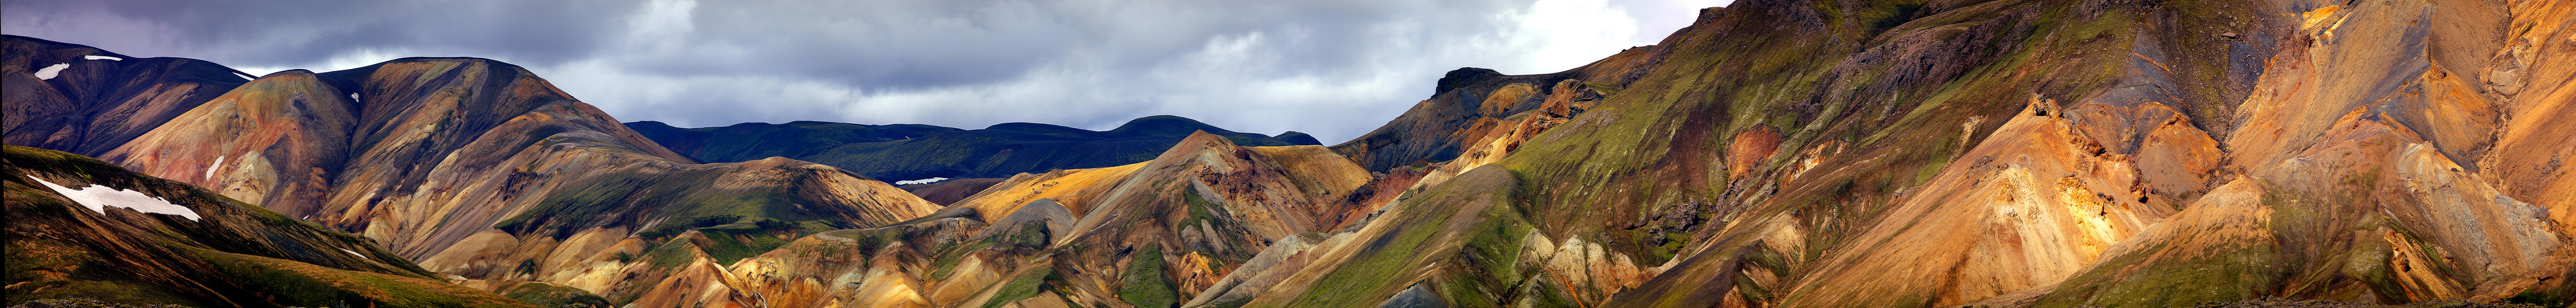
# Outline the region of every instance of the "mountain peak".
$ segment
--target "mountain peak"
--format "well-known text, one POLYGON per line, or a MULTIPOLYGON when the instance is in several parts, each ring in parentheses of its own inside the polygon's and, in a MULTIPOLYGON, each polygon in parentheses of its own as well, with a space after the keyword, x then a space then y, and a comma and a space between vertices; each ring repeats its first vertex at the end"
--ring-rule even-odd
POLYGON ((1477 81, 1506 75, 1491 69, 1471 67, 1463 67, 1448 72, 1439 80, 1433 93, 1444 93, 1464 85, 1477 81))
POLYGON ((1156 115, 1134 119, 1118 127, 1106 132, 1113 135, 1122 136, 1149 135, 1176 135, 1191 131, 1201 131, 1221 133, 1232 133, 1230 131, 1184 117, 1169 115, 1156 115))

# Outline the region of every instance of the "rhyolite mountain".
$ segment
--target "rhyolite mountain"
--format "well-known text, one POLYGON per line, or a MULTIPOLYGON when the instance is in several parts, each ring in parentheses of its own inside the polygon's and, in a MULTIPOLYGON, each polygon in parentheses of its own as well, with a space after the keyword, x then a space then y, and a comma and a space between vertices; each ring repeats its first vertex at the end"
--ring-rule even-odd
POLYGON ((213 63, 194 59, 166 57, 136 58, 84 46, 7 34, 0 44, 0 70, 13 73, 0 76, 0 99, 6 99, 5 122, 7 144, 56 149, 88 156, 100 155, 252 79, 251 75, 213 63), (51 74, 37 74, 51 69, 51 74))
POLYGON ((1096 131, 1039 123, 1000 123, 983 129, 969 130, 918 124, 873 125, 808 121, 798 121, 782 124, 744 123, 721 127, 679 128, 655 121, 628 122, 625 126, 678 153, 703 162, 734 162, 779 157, 815 162, 889 181, 936 178, 1004 178, 1023 173, 1044 173, 1052 170, 1108 167, 1147 161, 1194 132, 1202 131, 1223 136, 1236 143, 1251 146, 1317 145, 1321 143, 1307 134, 1290 131, 1278 136, 1233 132, 1183 117, 1160 115, 1135 119, 1109 131, 1096 131))
POLYGON ((2385 305, 2445 300, 2569 307, 2576 294, 2576 180, 2562 162, 2575 153, 2576 3, 2547 0, 2226 1, 2006 0, 1910 1, 1746 0, 1700 11, 1694 23, 1661 41, 1562 72, 1522 76, 1463 68, 1442 77, 1431 96, 1377 130, 1337 146, 1249 146, 1221 134, 1191 133, 1137 163, 1016 174, 947 205, 870 215, 775 214, 892 208, 885 202, 808 203, 820 184, 735 177, 790 165, 878 200, 929 203, 849 171, 785 158, 698 165, 504 64, 472 59, 404 59, 369 69, 312 74, 330 89, 367 88, 356 104, 316 104, 341 93, 306 89, 292 72, 263 77, 189 111, 234 110, 221 117, 182 116, 100 153, 106 161, 294 214, 310 211, 321 225, 363 229, 392 253, 479 290, 527 281, 567 286, 633 307, 728 306, 914 307, 1328 307, 1383 306, 1683 307, 2182 306, 2279 298, 2385 305), (330 120, 254 125, 267 114, 330 114, 329 106, 352 106, 352 153, 439 153, 440 159, 302 160, 331 152, 330 120), (483 125, 399 119, 505 117, 542 125, 483 125), (672 208, 766 208, 732 220, 672 208), (472 234, 441 251, 414 250, 452 231, 472 234), (454 95, 453 105, 401 103, 424 93, 454 95), (431 215, 482 216, 519 218, 416 223, 431 215), (445 176, 346 188, 426 172, 445 176), (192 162, 257 157, 257 166, 192 162), (290 168, 351 171, 305 173, 242 172, 290 168), (438 140, 376 146, 382 140, 438 140))
MULTIPOLYGON (((473 289, 554 294, 580 298, 596 294, 626 304, 681 272, 667 270, 697 263, 728 262, 767 251, 798 235, 909 220, 940 208, 882 182, 835 168, 783 158, 703 165, 654 144, 522 68, 490 60, 470 58, 407 58, 334 72, 284 71, 241 83, 214 97, 166 95, 173 103, 152 102, 146 106, 189 106, 157 123, 133 123, 152 118, 84 115, 94 122, 46 126, 10 121, 9 140, 57 140, 26 135, 61 135, 111 119, 150 128, 135 134, 31 145, 83 151, 110 164, 197 187, 301 221, 366 236, 388 253, 473 289)), ((10 84, 10 92, 79 92, 87 84, 126 84, 138 88, 171 88, 204 81, 191 78, 166 78, 157 70, 75 71, 45 68, 67 60, 75 68, 125 61, 87 58, 93 48, 7 36, 12 50, 0 75, 43 82, 10 84)), ((9 100, 11 113, 57 102, 72 111, 111 110, 98 104, 126 104, 132 100, 9 100)))

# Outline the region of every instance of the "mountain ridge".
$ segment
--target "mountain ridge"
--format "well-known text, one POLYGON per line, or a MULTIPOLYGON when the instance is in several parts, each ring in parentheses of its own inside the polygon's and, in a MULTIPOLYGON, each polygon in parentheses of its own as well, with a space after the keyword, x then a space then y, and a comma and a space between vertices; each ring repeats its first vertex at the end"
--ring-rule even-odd
POLYGON ((723 127, 679 128, 655 121, 630 122, 625 125, 696 160, 712 162, 746 161, 771 157, 785 157, 835 166, 875 178, 913 180, 932 178, 1005 178, 1022 173, 1044 173, 1050 170, 1096 168, 1142 162, 1197 130, 1218 134, 1239 143, 1263 146, 1306 145, 1320 144, 1312 136, 1292 131, 1276 136, 1234 132, 1183 117, 1161 115, 1136 118, 1108 131, 1095 131, 1049 124, 1017 122, 995 124, 982 129, 970 130, 918 124, 871 125, 799 120, 785 124, 743 123, 723 127), (938 159, 923 159, 918 156, 934 156, 938 159))

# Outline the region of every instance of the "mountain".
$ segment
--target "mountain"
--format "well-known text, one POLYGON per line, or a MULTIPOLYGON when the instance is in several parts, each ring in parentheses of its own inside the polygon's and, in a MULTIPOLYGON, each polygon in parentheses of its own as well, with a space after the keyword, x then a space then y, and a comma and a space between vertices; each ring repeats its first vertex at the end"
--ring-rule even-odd
POLYGON ((735 162, 780 157, 817 162, 880 179, 909 180, 935 178, 1005 178, 1022 173, 1044 173, 1052 170, 1108 167, 1146 161, 1198 130, 1220 135, 1237 143, 1256 146, 1316 145, 1320 143, 1306 133, 1288 132, 1276 137, 1259 134, 1233 132, 1183 117, 1163 115, 1137 118, 1107 132, 1036 123, 1004 123, 973 131, 918 124, 873 125, 804 121, 783 124, 745 123, 730 126, 683 129, 652 121, 630 122, 626 126, 681 154, 705 162, 735 162))
MULTIPOLYGON (((292 69, 240 84, 116 145, 96 144, 110 139, 88 139, 102 160, 143 173, 196 186, 300 220, 366 235, 398 258, 416 261, 423 270, 457 276, 468 287, 493 291, 557 292, 536 286, 565 286, 624 302, 682 275, 662 269, 686 264, 689 255, 721 264, 765 252, 801 234, 905 221, 940 208, 882 182, 828 166, 780 158, 701 165, 651 142, 516 65, 475 58, 406 58, 354 69, 320 73, 292 69), (638 258, 657 251, 662 258, 638 258)), ((129 73, 81 75, 108 84, 153 82, 156 75, 129 73)), ((62 49, 30 54, 79 54, 93 49, 68 44, 38 45, 11 36, 9 46, 49 46, 62 49)), ((37 84, 62 93, 80 84, 37 84)), ((9 110, 43 102, 11 100, 9 110)), ((75 106, 69 110, 95 110, 98 106, 75 106)), ((38 62, 12 58, 11 63, 38 62)))
POLYGON ((137 58, 85 46, 12 35, 0 35, 0 68, 0 99, 9 103, 5 113, 5 132, 0 138, 10 144, 59 149, 87 156, 100 155, 252 79, 251 75, 203 60, 165 57, 137 58))
POLYGON ((534 307, 498 294, 455 285, 365 238, 302 221, 180 182, 134 173, 102 161, 69 153, 10 145, 0 147, 0 173, 5 173, 8 224, 9 303, 38 299, 72 297, 132 304, 172 304, 205 307, 255 307, 353 305, 401 307, 534 307))
POLYGON ((1373 179, 1368 171, 1321 146, 1246 147, 1219 135, 1201 132, 1190 135, 1152 160, 1114 167, 1064 170, 1015 176, 928 217, 889 226, 818 233, 708 276, 710 280, 726 281, 723 292, 692 293, 675 301, 695 305, 751 305, 741 299, 822 305, 895 306, 1114 305, 1152 307, 1179 305, 1220 284, 1219 277, 1246 264, 1279 241, 1308 241, 1365 217, 1372 211, 1350 197, 1373 179))
POLYGON ((1312 258, 1302 267, 1270 268, 1253 277, 1289 277, 1256 293, 1246 306, 1460 305, 1687 306, 2179 306, 2271 296, 2389 304, 2448 299, 2564 304, 2572 297, 2568 188, 2553 160, 2575 149, 2567 138, 2529 137, 2568 128, 2544 123, 2567 116, 2567 66, 2547 61, 2567 55, 2570 6, 2557 2, 2386 1, 2362 3, 2161 1, 1741 1, 1711 10, 1664 42, 1565 73, 1504 77, 1464 69, 1444 79, 1441 93, 1374 135, 1335 147, 1378 169, 1453 169, 1478 144, 1505 143, 1500 160, 1472 167, 1392 205, 1351 235, 1375 246, 1323 245, 1282 259, 1312 258), (1567 77, 1606 95, 1580 114, 1526 137, 1472 138, 1492 112, 1449 117, 1523 91, 1479 88, 1450 80, 1545 81, 1567 77), (1635 79, 1563 76, 1636 63, 1635 79))
MULTIPOLYGON (((411 260, 465 288, 632 306, 1315 307, 1389 306, 1794 307, 2337 305, 2569 306, 2576 296, 2576 185, 2561 162, 2576 151, 2576 65, 2576 4, 2542 0, 2231 1, 2001 0, 1923 1, 1746 0, 1708 10, 1666 39, 1563 72, 1518 76, 1471 68, 1449 72, 1432 96, 1381 128, 1341 145, 1265 145, 1184 119, 1151 117, 1107 133, 1028 123, 974 130, 803 122, 683 130, 648 122, 622 125, 514 65, 471 58, 410 58, 336 73, 280 72, 241 85, 99 152, 103 161, 245 201, 383 243, 377 257, 411 260), (986 167, 1007 179, 912 186, 910 194, 865 175, 889 171, 888 178, 964 177, 986 167), (1143 153, 1122 163, 1027 169, 1108 152, 1143 153)), ((114 216, 176 222, 172 216, 115 211, 114 216)), ((83 76, 121 82, 150 74, 83 76)), ((23 83, 65 93, 64 82, 23 83)))

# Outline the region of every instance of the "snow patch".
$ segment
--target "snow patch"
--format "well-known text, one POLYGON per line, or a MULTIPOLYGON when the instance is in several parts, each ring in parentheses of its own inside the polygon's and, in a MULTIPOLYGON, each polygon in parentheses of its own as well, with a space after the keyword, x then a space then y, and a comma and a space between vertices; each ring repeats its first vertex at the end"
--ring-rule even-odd
POLYGON ((359 100, 359 95, 360 94, 352 92, 354 93, 349 93, 349 98, 353 101, 359 100))
POLYGON ((222 164, 226 156, 219 156, 213 163, 208 165, 203 177, 207 179, 212 179, 212 174, 216 172, 222 164))
POLYGON ((57 77, 60 72, 61 71, 69 67, 69 63, 62 63, 45 67, 35 72, 33 74, 41 80, 49 80, 57 77))
POLYGON ((357 256, 363 259, 369 259, 365 255, 348 249, 343 248, 339 249, 350 254, 354 256, 357 256))
POLYGON ((173 204, 162 198, 150 196, 134 190, 117 189, 95 184, 79 189, 72 189, 29 175, 28 177, 35 180, 69 199, 101 214, 105 214, 104 207, 109 206, 123 207, 146 213, 179 215, 195 222, 201 217, 195 212, 183 206, 173 204))
POLYGON ((85 55, 82 59, 89 60, 104 60, 119 61, 124 60, 121 58, 109 56, 93 55, 85 55))
POLYGON ((246 79, 247 80, 256 80, 258 76, 249 75, 249 74, 236 71, 237 72, 233 72, 233 73, 246 79))
POLYGON ((930 178, 914 180, 899 181, 892 183, 896 185, 904 185, 927 184, 950 179, 943 177, 933 177, 935 178, 930 178))

